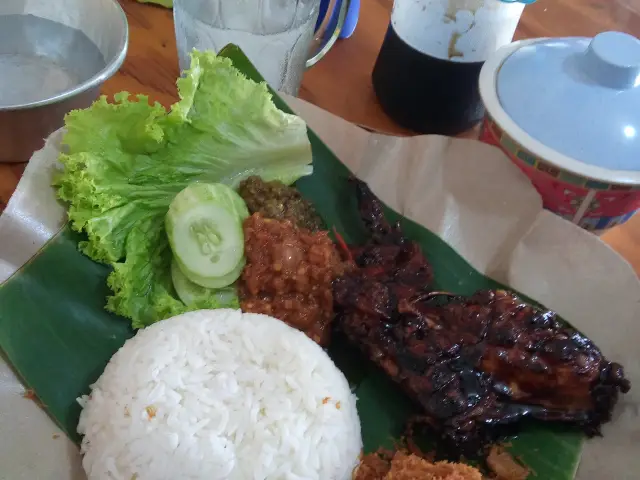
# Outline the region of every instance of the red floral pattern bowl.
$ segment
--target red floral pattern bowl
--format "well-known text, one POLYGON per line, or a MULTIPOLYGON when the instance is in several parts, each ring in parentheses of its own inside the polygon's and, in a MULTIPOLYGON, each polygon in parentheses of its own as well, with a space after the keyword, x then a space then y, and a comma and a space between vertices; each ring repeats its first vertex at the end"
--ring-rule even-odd
MULTIPOLYGON (((527 63, 534 57, 538 66, 553 62, 552 55, 568 55, 562 51, 562 39, 538 39, 516 42, 503 48, 485 63, 480 78, 480 91, 488 113, 482 125, 481 140, 498 147, 528 176, 542 197, 545 208, 588 230, 598 232, 627 221, 640 207, 640 110, 633 109, 640 104, 640 55, 636 64, 626 60, 627 76, 637 75, 627 86, 614 84, 621 69, 610 72, 601 69, 597 72, 613 85, 598 86, 594 78, 570 71, 577 86, 554 77, 553 72, 549 73, 549 82, 545 83, 544 72, 538 72, 535 61, 532 70, 511 68, 508 89, 503 88, 506 62, 520 51, 526 49, 527 63), (608 164, 611 159, 602 157, 601 150, 610 152, 613 159, 622 159, 612 169, 608 164), (608 95, 617 101, 624 95, 622 108, 607 112, 605 106, 616 107, 615 101, 609 101, 608 95), (551 54, 535 49, 546 43, 551 45, 551 54), (619 165, 638 166, 638 170, 619 169, 619 165), (621 125, 616 129, 610 128, 612 122, 621 125), (584 97, 577 96, 582 87, 585 93, 584 97), (598 117, 594 119, 584 112, 590 112, 598 117), (600 148, 609 142, 610 148, 600 148), (563 99, 568 99, 569 110, 563 99), (594 156, 593 148, 600 150, 594 156), (522 87, 519 94, 515 87, 522 87)), ((584 55, 573 53, 572 61, 588 63, 592 39, 566 39, 578 41, 587 46, 584 55)), ((566 59, 561 58, 556 73, 559 78, 569 69, 566 59)))

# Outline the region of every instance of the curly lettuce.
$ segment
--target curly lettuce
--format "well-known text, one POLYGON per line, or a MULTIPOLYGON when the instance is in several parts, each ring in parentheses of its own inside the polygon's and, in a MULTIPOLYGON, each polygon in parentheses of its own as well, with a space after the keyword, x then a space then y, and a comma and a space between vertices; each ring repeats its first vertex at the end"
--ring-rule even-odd
MULTIPOLYGON (((87 109, 70 112, 66 118, 66 153, 59 155, 63 169, 54 181, 60 199, 68 203, 68 215, 73 230, 86 233, 86 240, 79 244, 80 250, 94 260, 114 267, 108 281, 113 294, 107 301, 106 309, 132 320, 135 329, 188 310, 173 290, 170 270, 171 254, 164 228, 164 218, 173 197, 192 182, 224 183, 234 187, 247 176, 258 175, 267 180, 280 180, 288 184, 312 172, 312 156, 305 123, 301 118, 281 111, 274 105, 266 84, 252 82, 234 68, 230 60, 210 52, 194 52, 191 59, 191 67, 177 83, 180 99, 168 112, 159 104, 150 105, 146 96, 130 97, 127 92, 118 93, 111 104, 103 97, 87 109)), ((237 307, 237 298, 222 302, 214 295, 208 308, 237 307)))

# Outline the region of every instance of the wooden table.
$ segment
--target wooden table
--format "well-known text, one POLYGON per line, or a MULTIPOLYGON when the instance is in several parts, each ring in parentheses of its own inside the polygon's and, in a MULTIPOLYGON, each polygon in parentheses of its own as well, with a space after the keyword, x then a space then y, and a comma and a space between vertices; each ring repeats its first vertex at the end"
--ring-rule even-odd
MULTIPOLYGON (((305 75, 300 93, 300 97, 344 118, 375 130, 402 135, 411 134, 393 123, 382 111, 377 102, 371 86, 370 74, 388 23, 393 0, 366 0, 361 3, 360 21, 354 35, 346 41, 339 41, 326 57, 305 75)), ((171 105, 176 99, 175 81, 178 75, 177 57, 171 12, 162 8, 138 3, 133 0, 120 0, 127 14, 131 30, 129 55, 119 73, 104 86, 104 93, 108 95, 124 90, 134 93, 143 93, 166 106, 171 105)), ((535 4, 526 7, 516 35, 516 39, 545 36, 592 36, 604 30, 618 30, 640 36, 640 0, 540 0, 535 4)), ((626 258, 640 275, 640 214, 629 222, 608 232, 603 238, 626 258)), ((8 201, 24 169, 24 165, 0 165, 0 207, 8 201)))

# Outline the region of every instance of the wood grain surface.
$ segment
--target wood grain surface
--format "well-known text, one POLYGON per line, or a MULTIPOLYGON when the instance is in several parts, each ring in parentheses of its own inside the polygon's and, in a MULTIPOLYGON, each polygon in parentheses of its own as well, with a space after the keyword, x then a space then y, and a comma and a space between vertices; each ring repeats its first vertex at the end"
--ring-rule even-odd
MULTIPOLYGON (((348 120, 374 130, 405 136, 411 133, 396 125, 382 111, 376 100, 371 84, 370 75, 387 27, 393 0, 366 0, 361 3, 360 19, 354 35, 347 40, 340 40, 324 59, 306 73, 300 92, 300 97, 348 120)), ((146 95, 168 107, 176 98, 175 80, 178 75, 178 65, 171 10, 130 0, 120 0, 129 20, 130 28, 130 43, 128 57, 118 74, 106 83, 102 91, 109 96, 123 90, 146 95)), ((612 30, 623 31, 640 37, 640 0, 541 0, 526 8, 516 34, 516 39, 550 36, 593 36, 601 31, 612 30)), ((640 216, 636 216, 629 222, 608 232, 603 238, 626 258, 640 275, 640 216)), ((15 189, 25 165, 0 165, 0 210, 15 189)))

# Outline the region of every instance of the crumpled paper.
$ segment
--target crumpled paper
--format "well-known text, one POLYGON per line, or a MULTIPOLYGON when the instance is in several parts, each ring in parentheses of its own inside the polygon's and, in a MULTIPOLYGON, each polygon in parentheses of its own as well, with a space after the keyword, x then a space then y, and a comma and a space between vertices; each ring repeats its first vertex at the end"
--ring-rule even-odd
MULTIPOLYGON (((401 138, 370 133, 299 99, 283 96, 288 103, 351 170, 370 185, 375 193, 392 208, 436 233, 478 270, 500 282, 507 284, 553 309, 594 340, 607 356, 624 365, 634 389, 622 397, 616 409, 613 422, 604 427, 604 437, 587 440, 577 476, 579 480, 610 478, 620 480, 637 478, 640 471, 640 456, 636 452, 640 446, 640 350, 636 345, 640 340, 640 282, 630 265, 597 237, 542 209, 541 199, 526 177, 498 149, 475 141, 436 136, 425 136, 401 138)), ((53 423, 31 401, 15 397, 22 387, 0 358, 0 437, 13 440, 0 442, 0 478, 54 478, 63 480, 83 478, 76 448, 63 437, 52 444, 53 423)), ((0 283, 6 279, 38 251, 65 223, 64 209, 56 203, 50 180, 57 158, 60 136, 58 131, 32 159, 16 192, 0 220, 0 283)))

